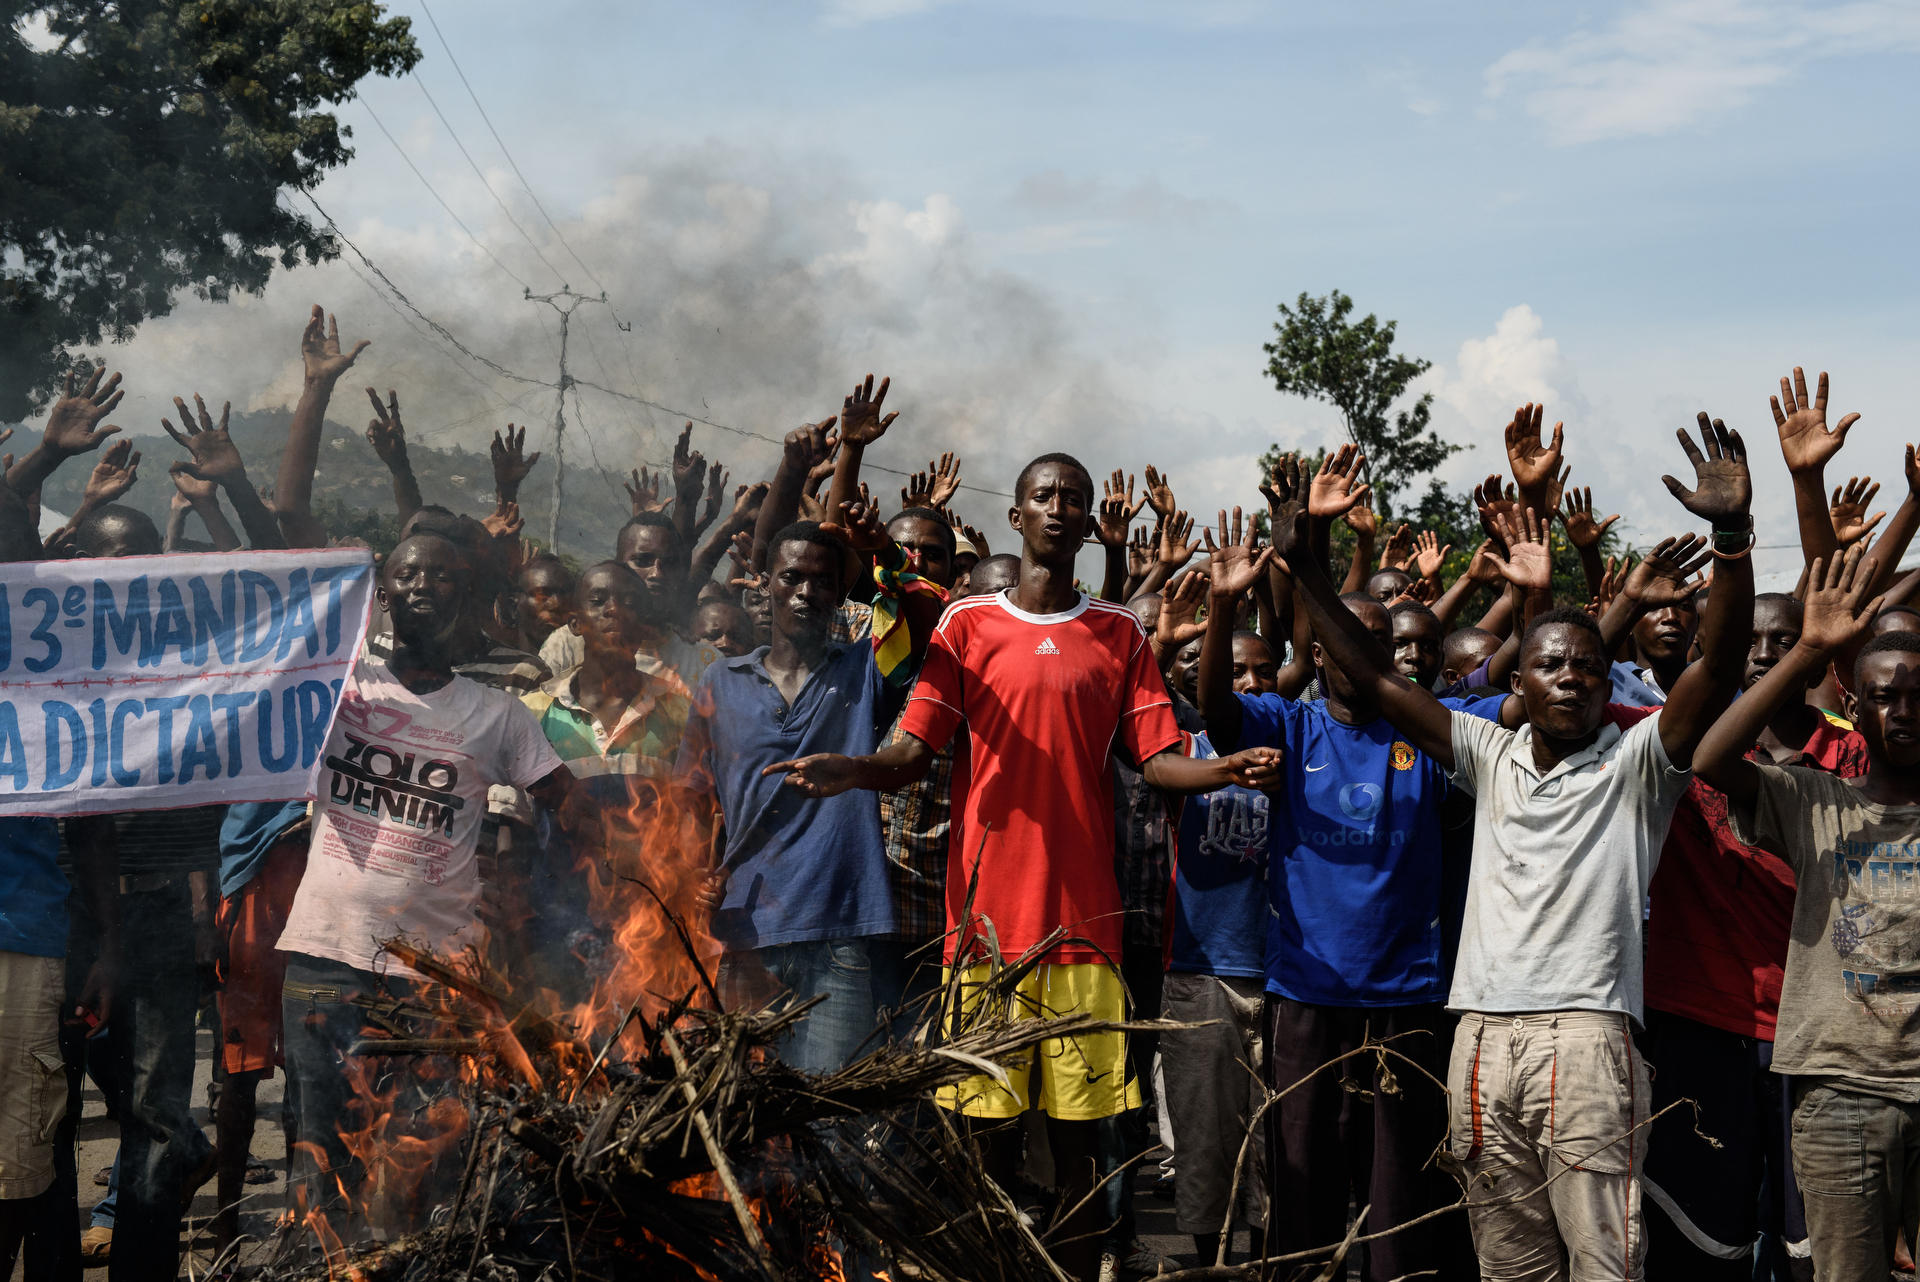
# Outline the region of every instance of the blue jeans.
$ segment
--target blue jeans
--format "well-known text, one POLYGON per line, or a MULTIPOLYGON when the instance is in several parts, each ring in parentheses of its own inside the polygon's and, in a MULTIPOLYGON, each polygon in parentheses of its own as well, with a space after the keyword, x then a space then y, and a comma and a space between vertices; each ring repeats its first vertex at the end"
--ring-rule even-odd
POLYGON ((725 954, 721 959, 718 986, 729 1008, 764 1004, 780 996, 799 1003, 820 995, 826 995, 774 1048, 782 1062, 807 1073, 827 1073, 846 1065, 864 1045, 867 1052, 880 1045, 868 938, 861 937, 799 942, 725 954))
POLYGON ((211 1146, 192 1118, 191 1093, 195 1054, 195 1019, 200 983, 194 957, 194 937, 188 887, 184 878, 159 890, 124 895, 120 898, 122 965, 107 1037, 121 1126, 109 1223, 116 1230, 109 1275, 111 1282, 170 1281, 177 1273, 182 1191, 187 1172, 204 1161, 211 1146))

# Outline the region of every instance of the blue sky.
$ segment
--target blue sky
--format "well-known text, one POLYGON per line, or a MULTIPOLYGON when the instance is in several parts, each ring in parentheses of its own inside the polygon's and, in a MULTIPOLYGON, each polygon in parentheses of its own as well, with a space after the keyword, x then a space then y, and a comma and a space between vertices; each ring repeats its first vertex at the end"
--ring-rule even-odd
MULTIPOLYGON (((1838 468, 1899 485, 1899 445, 1917 433, 1907 395, 1916 348, 1915 91, 1920 9, 1912 4, 1667 0, 1592 9, 1516 4, 1027 3, 518 4, 441 0, 433 15, 534 193, 635 330, 585 315, 583 377, 770 435, 834 408, 845 385, 868 370, 895 375, 903 421, 879 461, 912 468, 943 445, 964 452, 969 482, 1000 490, 1032 452, 1068 447, 1096 468, 1168 468, 1192 508, 1254 500, 1249 461, 1275 439, 1311 449, 1339 430, 1329 410, 1278 395, 1260 373, 1276 302, 1337 287, 1399 326, 1404 350, 1431 359, 1442 432, 1479 448, 1447 465, 1451 481, 1505 468, 1497 433, 1515 402, 1541 396, 1569 426, 1575 476, 1642 541, 1685 528, 1656 477, 1683 464, 1671 434, 1706 407, 1754 443, 1763 526, 1792 515, 1765 399, 1794 362, 1834 371, 1836 408, 1865 414, 1838 468)), ((349 234, 428 314, 507 367, 551 378, 552 331, 518 295, 558 283, 460 153, 421 89, 430 92, 514 219, 576 288, 590 283, 520 187, 418 3, 404 3, 426 55, 416 79, 371 82, 339 115, 354 128, 360 157, 318 193, 349 234), (508 272, 477 251, 374 125, 370 110, 508 272)), ((285 276, 260 301, 192 306, 143 332, 126 354, 129 372, 221 369, 237 404, 273 404, 288 396, 299 307, 322 300, 376 344, 363 360, 372 381, 416 391, 415 431, 472 442, 508 417, 546 422, 551 401, 436 352, 339 265, 285 276)), ((665 455, 669 421, 591 393, 580 408, 608 468, 665 455)), ((698 443, 752 474, 771 467, 774 447, 704 431, 698 443)), ((976 493, 977 525, 1004 502, 976 493)))

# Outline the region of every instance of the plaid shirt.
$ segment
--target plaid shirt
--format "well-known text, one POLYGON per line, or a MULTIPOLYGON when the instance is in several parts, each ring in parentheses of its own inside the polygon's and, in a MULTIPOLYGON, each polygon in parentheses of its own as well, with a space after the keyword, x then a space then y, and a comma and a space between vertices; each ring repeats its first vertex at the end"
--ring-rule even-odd
MULTIPOLYGON (((953 740, 938 751, 931 769, 924 778, 896 791, 879 793, 880 812, 899 938, 922 941, 938 937, 946 930, 945 888, 947 879, 953 766, 953 740)), ((900 721, 905 713, 905 704, 884 742, 891 744, 901 739, 900 721)))
POLYGON ((836 611, 829 630, 829 641, 835 644, 847 644, 871 638, 873 627, 873 613, 872 606, 852 601, 843 601, 836 611))

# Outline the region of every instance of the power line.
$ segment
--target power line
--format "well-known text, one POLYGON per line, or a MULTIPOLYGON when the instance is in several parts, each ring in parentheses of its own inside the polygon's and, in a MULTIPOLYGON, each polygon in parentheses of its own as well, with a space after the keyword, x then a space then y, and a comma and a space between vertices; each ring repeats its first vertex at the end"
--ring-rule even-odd
POLYGON ((459 138, 457 133, 417 74, 412 74, 412 78, 428 101, 483 185, 499 206, 510 223, 529 245, 547 268, 558 278, 563 277, 541 251, 537 244, 513 216, 509 208, 493 189, 482 171, 459 138))
POLYGON ((449 60, 483 120, 516 176, 558 240, 595 285, 605 291, 605 286, 565 240, 556 224, 539 200, 488 116, 480 99, 465 76, 447 40, 428 6, 422 1, 422 7, 448 55, 449 60))
POLYGON ((362 103, 370 117, 435 199, 476 246, 482 250, 505 274, 525 288, 530 288, 527 283, 510 270, 466 225, 441 196, 407 154, 363 97, 362 103))

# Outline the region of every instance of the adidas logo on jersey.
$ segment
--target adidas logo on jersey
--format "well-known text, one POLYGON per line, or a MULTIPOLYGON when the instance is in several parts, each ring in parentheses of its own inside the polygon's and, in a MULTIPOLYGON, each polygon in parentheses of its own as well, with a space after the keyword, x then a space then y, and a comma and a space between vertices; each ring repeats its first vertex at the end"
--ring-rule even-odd
POLYGON ((1047 636, 1035 650, 1035 655, 1057 655, 1061 652, 1047 636))

